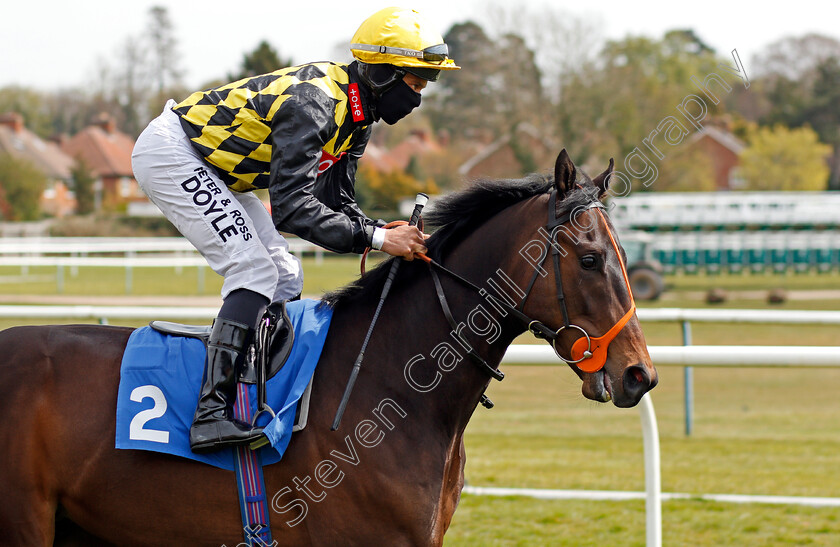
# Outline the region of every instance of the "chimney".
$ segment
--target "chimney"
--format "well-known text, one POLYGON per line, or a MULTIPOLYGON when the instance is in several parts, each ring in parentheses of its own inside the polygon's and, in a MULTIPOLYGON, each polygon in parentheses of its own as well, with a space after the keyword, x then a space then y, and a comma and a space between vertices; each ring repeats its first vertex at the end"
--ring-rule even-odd
POLYGON ((20 133, 24 130, 23 117, 21 114, 14 112, 8 112, 0 115, 0 126, 4 126, 8 127, 12 129, 14 133, 20 133))
POLYGON ((109 114, 105 112, 102 112, 94 119, 92 124, 101 128, 107 133, 110 134, 114 133, 116 130, 116 124, 114 118, 109 114))

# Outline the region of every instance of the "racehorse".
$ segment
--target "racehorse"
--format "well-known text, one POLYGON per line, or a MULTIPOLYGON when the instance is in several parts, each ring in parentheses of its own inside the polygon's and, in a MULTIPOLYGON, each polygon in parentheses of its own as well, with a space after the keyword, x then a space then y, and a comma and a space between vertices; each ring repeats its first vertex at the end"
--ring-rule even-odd
MULTIPOLYGON (((329 431, 333 416, 381 292, 389 261, 323 300, 334 309, 329 334, 314 377, 308 427, 294 437, 281 462, 264 468, 266 491, 271 500, 272 535, 277 544, 441 545, 464 485, 464 430, 483 395, 512 339, 529 329, 548 339, 582 381, 582 393, 588 399, 633 407, 658 381, 638 321, 615 232, 600 206, 613 165, 593 180, 575 167, 564 150, 557 159, 554 176, 533 175, 517 181, 484 181, 441 199, 424 220, 439 227, 428 241, 428 259, 402 263, 368 346, 363 366, 339 430, 329 431)), ((237 545, 243 536, 233 473, 178 457, 142 451, 115 449, 115 406, 121 359, 131 329, 103 325, 13 327, 0 333, 0 488, 5 502, 0 507, 0 545, 237 545)))

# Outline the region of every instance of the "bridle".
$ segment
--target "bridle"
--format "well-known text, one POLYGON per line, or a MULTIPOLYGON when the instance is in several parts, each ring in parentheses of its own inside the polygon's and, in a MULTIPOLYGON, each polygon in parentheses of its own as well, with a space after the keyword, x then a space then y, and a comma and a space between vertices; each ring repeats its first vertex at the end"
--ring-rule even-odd
MULTIPOLYGON (((442 272, 485 297, 521 323, 536 337, 546 340, 552 347, 559 358, 584 372, 595 373, 605 365, 608 346, 632 317, 636 310, 625 265, 616 240, 602 211, 605 207, 596 198, 557 217, 558 193, 553 189, 550 197, 546 229, 551 236, 550 251, 546 250, 528 285, 520 302, 515 307, 425 255, 419 257, 428 263, 435 287, 443 312, 456 335, 461 337, 444 292, 438 272, 442 272), (630 308, 603 336, 593 337, 582 327, 571 322, 563 288, 560 263, 561 248, 555 244, 555 235, 561 226, 573 220, 575 216, 594 210, 603 221, 619 261, 630 299, 630 308), (525 314, 523 310, 550 253, 552 257, 557 298, 563 319, 563 325, 555 330, 525 314), (570 357, 564 357, 557 345, 561 333, 570 329, 583 334, 572 344, 570 357)), ((491 366, 464 341, 470 359, 492 378, 502 380, 505 374, 491 366)), ((482 404, 492 406, 486 396, 482 395, 482 404)))
MULTIPOLYGON (((551 237, 551 252, 555 278, 556 294, 563 318, 563 326, 554 331, 539 321, 529 321, 527 328, 534 336, 547 340, 552 346, 558 357, 586 372, 596 372, 604 366, 608 346, 634 314, 636 309, 625 265, 617 243, 602 212, 604 208, 603 204, 596 199, 556 218, 557 192, 553 190, 549 202, 549 216, 546 228, 551 237), (571 221, 576 216, 591 210, 596 211, 606 227, 612 246, 616 253, 630 298, 630 308, 603 336, 594 338, 581 326, 571 323, 565 299, 562 281, 560 262, 561 247, 555 244, 557 232, 561 226, 571 221), (557 346, 557 342, 563 330, 572 329, 583 334, 572 345, 570 357, 564 357, 557 346)), ((523 312, 526 302, 549 253, 545 252, 539 269, 536 269, 523 298, 516 309, 519 313, 523 312)), ((528 317, 523 314, 519 319, 524 320, 528 317)))

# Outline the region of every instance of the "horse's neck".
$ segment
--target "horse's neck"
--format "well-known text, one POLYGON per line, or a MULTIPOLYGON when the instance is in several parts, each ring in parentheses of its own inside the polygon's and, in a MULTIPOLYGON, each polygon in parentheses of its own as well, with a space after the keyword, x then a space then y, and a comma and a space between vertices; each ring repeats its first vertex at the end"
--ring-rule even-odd
MULTIPOLYGON (((378 394, 399 394, 399 399, 420 410, 410 419, 427 422, 424 428, 436 429, 450 439, 462 433, 491 377, 467 356, 470 348, 493 368, 497 368, 507 347, 522 329, 511 325, 482 295, 442 273, 440 279, 456 325, 454 330, 445 318, 429 271, 419 271, 411 283, 401 285, 399 276, 385 303, 364 358, 363 369, 374 373, 367 377, 367 382, 377 384, 369 389, 378 394)), ((465 248, 458 256, 446 261, 454 270, 482 286, 499 270, 498 251, 479 247, 465 248)), ((375 301, 348 309, 339 308, 333 321, 340 330, 352 333, 349 343, 357 354, 375 307, 375 301)), ((348 371, 353 359, 344 349, 340 370, 348 371)), ((402 264, 403 268, 428 268, 418 261, 413 264, 402 264)))

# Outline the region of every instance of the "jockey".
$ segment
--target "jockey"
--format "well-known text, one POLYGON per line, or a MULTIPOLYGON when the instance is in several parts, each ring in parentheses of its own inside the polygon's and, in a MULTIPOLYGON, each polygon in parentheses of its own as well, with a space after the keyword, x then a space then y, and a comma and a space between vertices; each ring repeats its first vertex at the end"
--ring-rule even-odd
POLYGON ((365 215, 356 204, 354 187, 357 162, 368 142, 372 123, 381 120, 393 125, 420 104, 421 92, 429 81, 436 81, 441 70, 457 70, 440 35, 414 10, 387 7, 364 21, 354 35, 350 47, 355 59, 350 65, 322 62, 294 66, 192 94, 178 105, 170 99, 160 116, 151 122, 137 140, 132 159, 136 179, 149 198, 207 260, 212 269, 224 277, 221 309, 213 322, 201 391, 190 433, 191 449, 202 452, 259 439, 262 430, 232 419, 236 379, 257 324, 269 302, 298 298, 303 287, 300 261, 289 253, 287 241, 277 231, 289 232, 334 252, 362 252, 367 246, 411 260, 416 252, 425 252, 424 235, 414 226, 401 226, 387 231, 365 215), (268 188, 271 207, 270 215, 252 190, 268 188))

